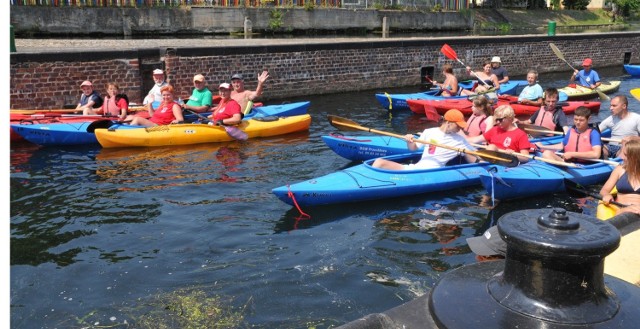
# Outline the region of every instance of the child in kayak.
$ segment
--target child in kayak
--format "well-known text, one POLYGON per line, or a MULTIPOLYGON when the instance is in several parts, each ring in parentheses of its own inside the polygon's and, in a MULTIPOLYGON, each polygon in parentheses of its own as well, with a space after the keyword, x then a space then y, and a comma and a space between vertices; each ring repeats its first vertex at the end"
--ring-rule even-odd
POLYGON ((543 158, 560 161, 573 162, 584 162, 579 159, 600 159, 602 152, 602 146, 600 132, 596 129, 589 127, 589 120, 592 112, 587 108, 582 106, 576 109, 574 116, 574 127, 570 128, 561 143, 552 145, 544 145, 541 143, 535 143, 543 152, 543 158), (561 156, 556 154, 556 150, 565 152, 561 156))

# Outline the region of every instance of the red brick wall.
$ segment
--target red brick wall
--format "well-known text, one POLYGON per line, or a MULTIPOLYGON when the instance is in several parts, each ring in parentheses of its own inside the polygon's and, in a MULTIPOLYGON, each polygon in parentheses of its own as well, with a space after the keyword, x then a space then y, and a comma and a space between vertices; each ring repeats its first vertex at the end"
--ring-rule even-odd
MULTIPOLYGON (((254 89, 257 84, 257 75, 265 68, 269 69, 270 75, 261 101, 319 94, 364 90, 382 91, 391 87, 418 85, 420 81, 420 67, 434 65, 437 78, 444 63, 452 63, 458 76, 468 78, 462 65, 445 57, 439 50, 446 41, 456 52, 459 58, 466 64, 479 69, 482 61, 499 55, 512 76, 523 76, 532 67, 540 72, 569 71, 568 65, 557 58, 548 45, 555 42, 568 61, 577 67, 586 56, 594 59, 594 68, 609 66, 621 66, 626 52, 632 52, 631 62, 640 62, 640 33, 585 34, 550 37, 542 36, 457 38, 453 39, 377 40, 366 42, 314 44, 304 45, 176 49, 166 50, 162 59, 170 81, 177 90, 176 96, 188 97, 193 87, 192 78, 195 74, 204 74, 208 85, 215 95, 217 87, 221 82, 228 82, 233 73, 243 73, 247 89, 254 89)), ((116 81, 133 102, 139 103, 149 90, 142 90, 141 79, 151 79, 151 75, 141 73, 141 63, 136 59, 111 59, 82 62, 82 56, 76 61, 38 61, 28 56, 14 59, 11 54, 11 109, 59 108, 63 105, 77 103, 80 95, 79 83, 88 78, 100 87, 111 81, 116 81)), ((103 86, 99 91, 106 92, 103 86)))

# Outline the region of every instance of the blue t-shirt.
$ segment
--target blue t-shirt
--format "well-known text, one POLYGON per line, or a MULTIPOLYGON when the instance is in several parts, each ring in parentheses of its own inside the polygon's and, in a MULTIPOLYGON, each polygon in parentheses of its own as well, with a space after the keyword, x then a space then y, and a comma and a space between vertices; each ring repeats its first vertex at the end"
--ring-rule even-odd
POLYGON ((543 97, 543 92, 542 87, 538 84, 536 83, 535 85, 531 86, 527 85, 522 91, 519 96, 518 99, 520 101, 524 99, 535 101, 543 97))
POLYGON ((584 70, 580 70, 577 75, 577 78, 576 82, 581 85, 584 86, 589 87, 594 84, 595 84, 600 81, 599 75, 598 75, 596 71, 592 70, 591 69, 587 75, 584 70))

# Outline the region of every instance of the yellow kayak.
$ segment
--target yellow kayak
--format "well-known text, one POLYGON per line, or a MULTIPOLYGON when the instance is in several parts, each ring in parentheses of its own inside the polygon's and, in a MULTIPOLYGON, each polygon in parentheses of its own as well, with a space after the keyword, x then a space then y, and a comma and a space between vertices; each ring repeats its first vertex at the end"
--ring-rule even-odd
MULTIPOLYGON (((105 129, 95 129, 97 141, 105 148, 128 147, 153 147, 158 146, 181 145, 218 142, 226 142, 235 140, 223 127, 204 124, 174 124, 146 128, 130 129, 132 128, 111 130, 105 129)), ((308 130, 311 122, 311 115, 306 114, 298 116, 282 117, 274 117, 274 121, 260 121, 253 119, 243 121, 237 128, 245 133, 250 138, 273 136, 308 130)))
MULTIPOLYGON (((606 257, 604 271, 605 273, 619 278, 633 284, 640 285, 640 253, 637 252, 640 248, 640 229, 622 236, 620 246, 613 253, 606 257)), ((605 205, 601 200, 597 207, 597 218, 603 220, 609 219, 615 215, 618 207, 614 205, 605 205)))
MULTIPOLYGON (((567 96, 569 101, 570 100, 590 99, 599 97, 597 91, 589 88, 578 85, 573 86, 569 86, 562 88, 558 89, 559 92, 564 92, 567 96)), ((622 81, 610 81, 608 82, 602 82, 600 87, 596 88, 600 91, 606 94, 612 93, 618 90, 622 81)))

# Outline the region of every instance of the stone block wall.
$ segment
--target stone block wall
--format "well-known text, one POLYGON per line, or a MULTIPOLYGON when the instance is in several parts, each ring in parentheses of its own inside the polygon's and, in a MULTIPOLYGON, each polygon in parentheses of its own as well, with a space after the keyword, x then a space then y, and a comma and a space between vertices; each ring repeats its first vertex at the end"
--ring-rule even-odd
POLYGON ((115 79, 133 102, 140 102, 148 90, 142 90, 142 80, 151 80, 151 74, 143 70, 147 62, 160 59, 168 73, 168 77, 182 98, 191 94, 193 75, 200 73, 206 75, 209 88, 215 93, 220 82, 228 82, 233 73, 243 73, 248 89, 256 88, 258 74, 264 69, 269 69, 271 77, 266 84, 262 101, 320 94, 367 90, 382 90, 393 87, 420 85, 420 67, 434 65, 437 79, 442 79, 439 73, 444 63, 452 63, 458 76, 464 79, 469 78, 461 64, 446 58, 440 50, 444 43, 449 44, 465 64, 479 70, 482 61, 499 55, 512 76, 523 75, 532 67, 540 72, 569 71, 569 67, 550 50, 549 42, 555 43, 570 63, 577 67, 585 57, 592 57, 595 68, 609 66, 622 66, 625 53, 630 52, 632 62, 640 62, 640 32, 618 32, 620 33, 566 35, 553 37, 541 36, 412 39, 284 45, 206 48, 176 48, 113 52, 34 54, 11 54, 11 109, 40 108, 59 108, 63 104, 75 103, 80 96, 79 85, 82 80, 89 79, 99 86, 115 79))

